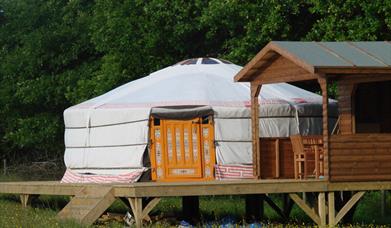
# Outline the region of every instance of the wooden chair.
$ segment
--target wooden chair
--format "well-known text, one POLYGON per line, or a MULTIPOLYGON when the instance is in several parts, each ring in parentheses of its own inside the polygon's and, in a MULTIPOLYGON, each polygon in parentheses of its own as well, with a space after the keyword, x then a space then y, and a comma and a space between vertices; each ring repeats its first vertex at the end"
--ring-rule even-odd
POLYGON ((292 135, 290 138, 294 155, 294 175, 295 179, 303 179, 315 174, 314 177, 318 179, 323 173, 323 152, 322 141, 321 137, 317 136, 310 136, 292 135), (309 176, 309 169, 312 163, 314 169, 309 176))
POLYGON ((309 148, 310 152, 313 157, 314 165, 315 165, 313 173, 318 180, 321 175, 324 175, 324 166, 323 157, 324 159, 323 152, 323 137, 320 135, 312 135, 310 136, 303 136, 303 143, 305 148, 309 148))

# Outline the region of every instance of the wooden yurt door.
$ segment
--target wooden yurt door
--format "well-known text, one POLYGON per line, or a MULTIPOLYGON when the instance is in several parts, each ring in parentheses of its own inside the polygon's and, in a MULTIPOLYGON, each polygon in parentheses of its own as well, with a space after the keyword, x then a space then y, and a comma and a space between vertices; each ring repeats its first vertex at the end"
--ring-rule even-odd
POLYGON ((202 118, 197 118, 189 120, 166 120, 153 118, 151 121, 151 153, 152 179, 161 181, 202 180, 213 179, 215 158, 213 125, 211 116, 202 118))

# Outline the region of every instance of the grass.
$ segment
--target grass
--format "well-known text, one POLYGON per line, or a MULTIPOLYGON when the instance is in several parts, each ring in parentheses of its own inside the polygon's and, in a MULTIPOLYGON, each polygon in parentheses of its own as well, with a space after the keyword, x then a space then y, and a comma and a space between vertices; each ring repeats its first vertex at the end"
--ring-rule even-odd
POLYGON ((49 208, 31 207, 23 208, 16 200, 17 198, 13 196, 3 196, 0 200, 0 227, 81 227, 81 226, 72 221, 59 222, 55 219, 56 211, 49 208))

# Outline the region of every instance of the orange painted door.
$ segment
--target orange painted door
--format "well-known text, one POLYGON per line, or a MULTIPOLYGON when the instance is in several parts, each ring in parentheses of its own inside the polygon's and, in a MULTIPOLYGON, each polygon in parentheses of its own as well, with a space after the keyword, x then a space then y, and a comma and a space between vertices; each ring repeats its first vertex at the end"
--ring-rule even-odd
POLYGON ((213 125, 210 116, 203 118, 197 118, 190 120, 162 120, 152 119, 151 123, 151 151, 152 179, 164 181, 187 180, 200 180, 213 179, 215 158, 214 151, 214 138, 213 125))

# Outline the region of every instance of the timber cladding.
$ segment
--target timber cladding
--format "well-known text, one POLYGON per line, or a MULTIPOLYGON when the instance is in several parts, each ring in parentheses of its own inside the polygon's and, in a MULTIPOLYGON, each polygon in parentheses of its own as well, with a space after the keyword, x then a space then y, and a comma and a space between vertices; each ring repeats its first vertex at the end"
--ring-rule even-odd
POLYGON ((330 170, 329 168, 330 181, 376 181, 391 180, 391 134, 356 134, 352 135, 333 135, 330 137, 329 148, 330 170))

